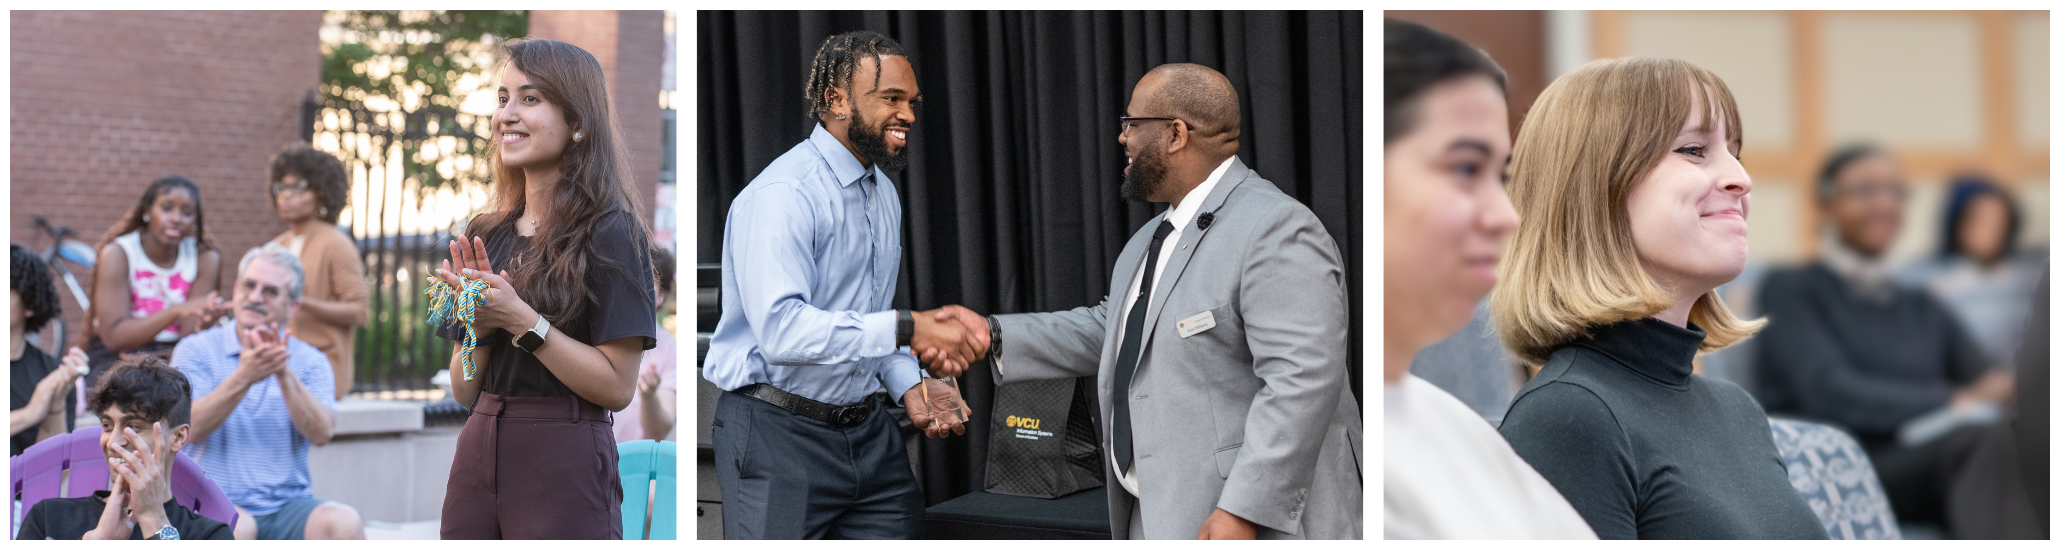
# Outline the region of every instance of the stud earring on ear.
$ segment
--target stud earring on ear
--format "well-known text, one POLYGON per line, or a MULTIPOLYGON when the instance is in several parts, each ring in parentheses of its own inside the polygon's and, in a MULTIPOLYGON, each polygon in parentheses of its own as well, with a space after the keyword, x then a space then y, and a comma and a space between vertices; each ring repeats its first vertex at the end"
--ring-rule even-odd
POLYGON ((583 138, 583 133, 579 132, 575 132, 573 136, 573 140, 577 142, 583 138))
POLYGON ((842 114, 838 114, 836 118, 839 120, 843 120, 846 119, 846 115, 842 114))
POLYGON ((142 216, 142 220, 145 224, 150 222, 150 218, 148 214, 146 214, 142 216))

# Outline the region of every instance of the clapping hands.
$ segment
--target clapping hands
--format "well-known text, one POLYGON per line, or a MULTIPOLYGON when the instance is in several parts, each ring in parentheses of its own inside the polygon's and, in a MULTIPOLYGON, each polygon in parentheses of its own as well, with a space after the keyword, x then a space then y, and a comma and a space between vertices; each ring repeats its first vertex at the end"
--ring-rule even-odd
POLYGON ((224 316, 232 311, 231 304, 221 298, 217 292, 210 291, 205 298, 182 303, 179 307, 177 330, 182 336, 198 333, 212 327, 224 316))
POLYGON ((454 288, 463 289, 467 280, 477 279, 486 281, 489 285, 483 300, 475 309, 474 328, 484 334, 496 329, 505 330, 511 334, 521 334, 536 324, 537 313, 517 293, 511 282, 507 271, 493 272, 484 239, 476 236, 469 239, 459 237, 450 244, 451 259, 445 261, 437 271, 437 275, 454 288))
POLYGON ((48 396, 49 404, 48 413, 53 414, 62 414, 66 398, 74 389, 76 380, 87 373, 88 357, 83 350, 73 346, 62 360, 62 366, 52 371, 38 382, 39 390, 48 396))

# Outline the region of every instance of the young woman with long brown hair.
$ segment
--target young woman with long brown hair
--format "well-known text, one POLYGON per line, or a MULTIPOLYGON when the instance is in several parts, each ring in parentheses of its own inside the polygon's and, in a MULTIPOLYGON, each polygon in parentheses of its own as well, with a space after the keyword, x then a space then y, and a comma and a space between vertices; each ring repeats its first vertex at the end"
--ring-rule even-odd
MULTIPOLYGON (((548 40, 516 40, 502 47, 509 59, 499 74, 499 107, 492 121, 494 181, 489 211, 473 219, 438 276, 459 289, 466 280, 483 279, 491 285, 476 314, 476 379, 466 380, 462 356, 454 351, 450 371, 455 398, 474 411, 459 439, 442 515, 443 539, 619 539, 623 536, 612 414, 630 404, 642 353, 655 345, 654 294, 647 230, 634 194, 626 146, 612 114, 603 71, 594 56, 574 45, 548 40)), ((461 340, 462 329, 445 328, 444 336, 461 340)))

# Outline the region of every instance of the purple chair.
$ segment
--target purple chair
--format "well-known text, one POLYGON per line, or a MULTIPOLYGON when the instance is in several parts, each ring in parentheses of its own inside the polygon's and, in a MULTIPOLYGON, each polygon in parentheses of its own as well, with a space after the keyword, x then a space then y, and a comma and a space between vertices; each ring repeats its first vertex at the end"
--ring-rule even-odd
MULTIPOLYGON (((19 502, 24 512, 44 498, 77 497, 108 489, 108 466, 100 449, 100 426, 92 425, 37 443, 10 460, 11 470, 10 496, 19 502), (68 470, 70 475, 67 483, 65 474, 68 470)), ((228 524, 233 531, 237 521, 236 510, 221 488, 205 476, 200 466, 183 453, 175 456, 171 482, 174 500, 201 515, 228 524)), ((14 523, 14 514, 9 513, 9 534, 11 540, 20 527, 14 523)))

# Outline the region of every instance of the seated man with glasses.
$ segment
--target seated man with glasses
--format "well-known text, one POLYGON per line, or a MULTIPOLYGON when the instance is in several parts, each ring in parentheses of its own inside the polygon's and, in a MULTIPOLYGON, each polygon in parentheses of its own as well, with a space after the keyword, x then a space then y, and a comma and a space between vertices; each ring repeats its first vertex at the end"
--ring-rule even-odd
POLYGON ((1899 167, 1886 151, 1862 144, 1838 151, 1822 169, 1816 186, 1822 216, 1828 226, 1817 262, 1768 274, 1758 302, 1770 324, 1758 335, 1757 396, 1768 413, 1829 422, 1852 433, 1868 452, 1900 522, 1942 523, 1954 538, 1996 539, 2038 535, 2038 527, 2022 489, 2007 426, 1969 420, 1997 417, 1996 410, 2012 395, 2013 373, 1998 367, 2003 358, 1985 357, 1979 346, 1943 304, 1922 290, 1894 285, 1886 255, 1899 230, 1909 193, 1899 167))
POLYGON ((334 378, 325 354, 297 338, 289 327, 302 305, 304 271, 301 262, 288 248, 272 242, 245 253, 233 284, 234 321, 183 339, 174 351, 171 365, 186 374, 192 386, 191 438, 194 458, 240 510, 236 538, 270 540, 329 539, 363 539, 362 524, 357 512, 347 504, 313 499, 308 458, 309 446, 329 443, 336 425, 334 378))

